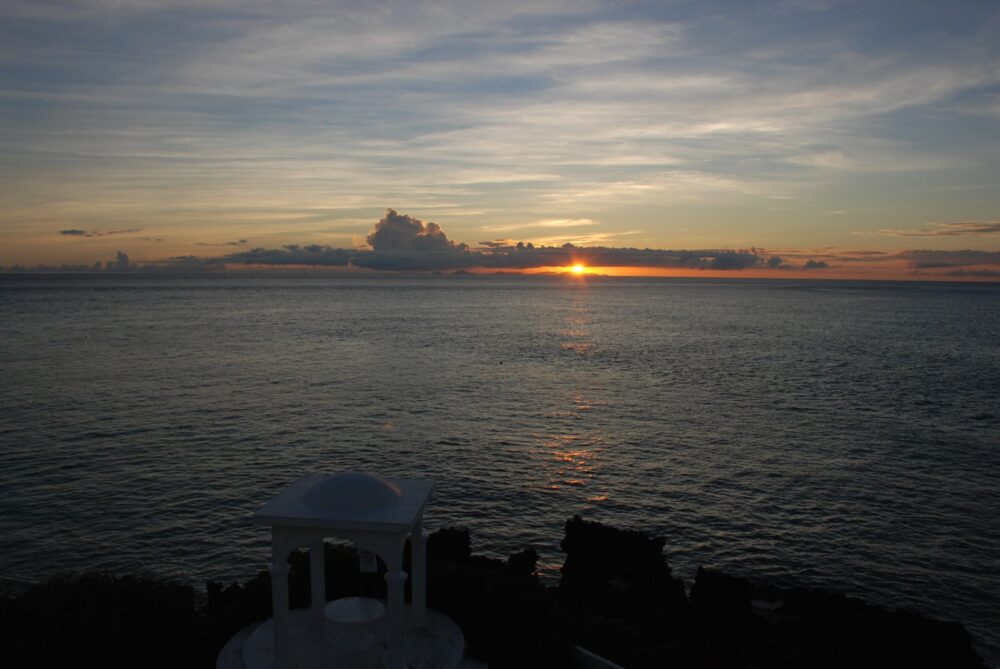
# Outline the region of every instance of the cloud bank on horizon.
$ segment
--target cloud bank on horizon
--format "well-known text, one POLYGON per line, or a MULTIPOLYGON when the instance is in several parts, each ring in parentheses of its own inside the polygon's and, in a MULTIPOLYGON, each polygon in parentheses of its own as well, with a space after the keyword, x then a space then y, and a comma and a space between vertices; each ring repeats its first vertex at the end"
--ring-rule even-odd
MULTIPOLYGON (((507 234, 538 247, 584 246, 610 249, 851 248, 862 235, 870 249, 890 254, 913 237, 932 250, 996 251, 1000 212, 1000 6, 988 0, 894 5, 849 0, 689 1, 519 0, 501 3, 434 0, 400 3, 231 0, 10 0, 0 5, 0 147, 0 264, 60 263, 113 255, 127 240, 129 257, 152 262, 223 246, 358 248, 388 201, 437 221, 454 243, 494 242, 463 252, 499 257, 507 234)), ((418 242, 464 257, 425 231, 418 242)))
POLYGON ((898 262, 915 271, 948 270, 944 275, 971 278, 1000 277, 1000 252, 970 251, 907 251, 895 253, 875 252, 790 251, 779 255, 757 248, 733 250, 729 249, 673 250, 600 247, 579 247, 569 243, 558 246, 536 246, 532 243, 485 242, 476 248, 449 240, 442 227, 389 208, 367 237, 368 248, 349 249, 313 244, 309 245, 289 244, 276 249, 259 247, 212 258, 188 256, 171 259, 161 266, 184 268, 236 266, 329 267, 374 270, 412 271, 482 270, 511 271, 566 268, 576 264, 601 268, 634 268, 733 271, 755 269, 778 270, 824 270, 833 266, 898 262))
MULTIPOLYGON (((763 259, 754 251, 678 251, 643 249, 594 247, 578 247, 568 243, 558 247, 536 246, 531 243, 489 244, 477 249, 449 240, 439 225, 401 214, 390 208, 367 237, 368 249, 346 249, 320 245, 286 245, 277 249, 258 248, 205 260, 206 264, 289 265, 343 267, 412 271, 471 269, 519 270, 564 267, 578 263, 596 267, 633 267, 731 270, 761 265, 763 259)), ((197 258, 178 258, 188 266, 197 258)))

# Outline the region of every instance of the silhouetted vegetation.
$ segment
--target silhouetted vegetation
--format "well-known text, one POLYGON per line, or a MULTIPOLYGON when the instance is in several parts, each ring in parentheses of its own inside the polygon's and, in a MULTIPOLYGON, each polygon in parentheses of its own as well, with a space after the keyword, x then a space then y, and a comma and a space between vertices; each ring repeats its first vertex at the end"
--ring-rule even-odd
POLYGON ((196 604, 194 591, 191 587, 148 578, 120 577, 102 574, 56 578, 30 588, 18 596, 0 597, 0 666, 13 668, 56 667, 138 667, 165 668, 211 666, 212 653, 218 650, 209 632, 206 618, 196 604))
MULTIPOLYGON (((468 531, 450 528, 433 533, 428 542, 428 605, 452 617, 463 629, 469 654, 489 661, 490 668, 572 667, 572 647, 579 644, 630 669, 649 667, 739 667, 743 668, 840 667, 983 667, 962 624, 935 621, 910 612, 889 611, 840 594, 794 588, 767 587, 716 571, 700 568, 689 597, 663 557, 664 539, 573 518, 567 522, 562 548, 567 553, 559 585, 547 587, 537 578, 537 554, 529 548, 502 560, 472 554, 468 531)), ((97 574, 61 577, 0 598, 0 667, 213 667, 220 648, 239 630, 271 615, 270 574, 262 572, 248 582, 226 586, 211 581, 203 598, 190 587, 151 578, 97 574)), ((327 599, 356 595, 384 596, 383 573, 361 574, 354 549, 326 545, 327 599)), ((309 605, 309 558, 304 552, 291 555, 290 594, 293 607, 309 605)))

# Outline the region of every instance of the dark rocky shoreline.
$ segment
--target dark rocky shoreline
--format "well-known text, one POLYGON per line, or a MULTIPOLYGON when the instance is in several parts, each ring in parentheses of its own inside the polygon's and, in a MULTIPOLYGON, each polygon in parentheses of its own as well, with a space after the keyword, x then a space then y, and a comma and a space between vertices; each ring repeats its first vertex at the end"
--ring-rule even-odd
MULTIPOLYGON (((558 586, 544 586, 535 573, 537 555, 531 548, 501 560, 471 554, 468 531, 447 528, 432 534, 428 542, 428 604, 454 618, 465 633, 469 654, 489 662, 490 668, 574 667, 572 649, 577 644, 631 669, 650 667, 708 668, 875 667, 985 667, 962 624, 937 621, 915 613, 882 608, 834 592, 766 586, 714 570, 699 569, 689 594, 663 558, 664 539, 574 518, 567 522, 562 547, 566 556, 558 586)), ((208 582, 205 598, 190 587, 150 578, 96 574, 61 577, 0 597, 0 667, 213 667, 218 651, 237 630, 271 615, 269 574, 263 572, 243 585, 208 582)), ((379 595, 385 584, 378 575, 360 575, 353 549, 327 545, 327 598, 364 594, 379 595)), ((291 605, 304 606, 309 602, 308 559, 302 552, 291 556, 291 605)))

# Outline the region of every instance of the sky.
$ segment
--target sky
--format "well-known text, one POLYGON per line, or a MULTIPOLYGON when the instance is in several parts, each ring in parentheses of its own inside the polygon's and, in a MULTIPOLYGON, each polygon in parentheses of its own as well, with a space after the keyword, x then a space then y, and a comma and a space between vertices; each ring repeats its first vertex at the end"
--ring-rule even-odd
POLYGON ((543 270, 580 262, 608 273, 740 273, 746 276, 1000 279, 1000 3, 992 2, 844 2, 821 0, 754 2, 505 1, 501 2, 267 2, 216 0, 0 0, 0 265, 224 266, 311 265, 337 269, 543 270))

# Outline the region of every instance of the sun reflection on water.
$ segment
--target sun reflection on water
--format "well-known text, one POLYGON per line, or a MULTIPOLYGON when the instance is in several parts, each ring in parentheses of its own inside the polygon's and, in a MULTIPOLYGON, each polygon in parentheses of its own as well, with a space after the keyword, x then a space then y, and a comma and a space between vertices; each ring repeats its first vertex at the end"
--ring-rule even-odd
POLYGON ((575 434, 558 434, 550 437, 543 445, 547 453, 548 482, 545 488, 556 491, 564 486, 584 486, 591 480, 598 469, 598 463, 601 452, 601 440, 599 436, 582 437, 575 434))
MULTIPOLYGON (((556 493, 570 507, 591 505, 608 501, 608 493, 600 483, 601 461, 607 437, 599 427, 599 410, 609 403, 599 393, 600 386, 587 362, 587 358, 573 358, 581 362, 573 364, 566 376, 567 384, 558 391, 558 395, 548 413, 550 429, 535 435, 538 442, 537 456, 543 463, 544 478, 542 489, 556 493)), ((588 291, 578 285, 574 290, 556 331, 559 348, 582 355, 593 352, 593 315, 588 291)))

